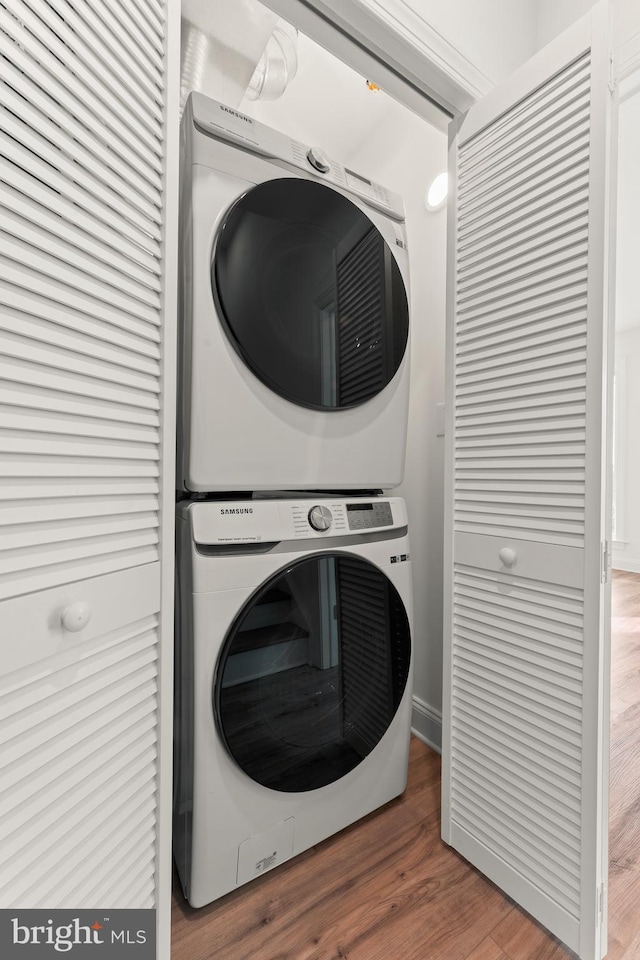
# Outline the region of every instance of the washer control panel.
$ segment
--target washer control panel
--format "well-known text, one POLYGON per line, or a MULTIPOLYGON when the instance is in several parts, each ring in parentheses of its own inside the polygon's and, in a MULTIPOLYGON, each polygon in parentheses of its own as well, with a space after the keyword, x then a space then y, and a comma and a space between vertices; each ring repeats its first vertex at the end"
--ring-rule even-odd
POLYGON ((179 505, 178 511, 191 518, 195 542, 203 544, 234 544, 267 543, 296 540, 316 540, 357 535, 378 529, 401 528, 407 525, 406 507, 403 500, 394 497, 374 498, 357 497, 340 499, 320 496, 316 499, 299 500, 295 499, 269 498, 227 502, 219 501, 205 501, 179 505))
POLYGON ((317 148, 311 147, 307 153, 307 159, 313 168, 322 173, 328 173, 331 168, 330 160, 317 148))
POLYGON ((311 527, 317 531, 325 531, 331 528, 333 518, 332 514, 329 508, 323 505, 315 505, 309 510, 308 517, 308 521, 311 527))
POLYGON ((371 529, 392 525, 393 519, 389 501, 368 501, 370 502, 346 503, 346 510, 349 529, 355 531, 371 529))

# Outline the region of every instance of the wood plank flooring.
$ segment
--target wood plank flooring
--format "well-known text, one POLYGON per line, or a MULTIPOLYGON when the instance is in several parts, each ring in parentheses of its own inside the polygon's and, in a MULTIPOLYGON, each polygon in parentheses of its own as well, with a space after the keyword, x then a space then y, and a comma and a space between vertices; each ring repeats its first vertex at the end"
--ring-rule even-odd
MULTIPOLYGON (((176 882, 174 890, 172 960, 569 960, 574 956, 440 840, 440 758, 415 738, 411 745, 409 783, 403 797, 272 872, 207 907, 195 911, 184 902, 176 882)), ((640 575, 615 572, 613 583, 611 777, 609 920, 609 960, 640 960, 640 575)))

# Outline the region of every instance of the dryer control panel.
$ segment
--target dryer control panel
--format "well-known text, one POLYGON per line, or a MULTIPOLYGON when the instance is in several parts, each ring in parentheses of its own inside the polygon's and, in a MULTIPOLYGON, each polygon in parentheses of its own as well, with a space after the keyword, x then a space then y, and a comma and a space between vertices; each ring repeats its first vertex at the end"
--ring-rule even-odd
POLYGON ((199 544, 218 545, 229 544, 270 543, 292 540, 316 540, 328 537, 351 536, 377 530, 402 528, 407 525, 406 507, 403 499, 395 497, 339 499, 324 498, 299 500, 275 499, 236 501, 202 501, 181 505, 179 509, 190 516, 194 539, 199 544))
POLYGON ((401 222, 405 220, 404 204, 401 196, 343 166, 327 156, 315 145, 304 144, 236 110, 193 91, 190 96, 194 125, 201 132, 240 146, 251 152, 265 157, 283 161, 329 182, 360 197, 373 207, 394 219, 401 222))

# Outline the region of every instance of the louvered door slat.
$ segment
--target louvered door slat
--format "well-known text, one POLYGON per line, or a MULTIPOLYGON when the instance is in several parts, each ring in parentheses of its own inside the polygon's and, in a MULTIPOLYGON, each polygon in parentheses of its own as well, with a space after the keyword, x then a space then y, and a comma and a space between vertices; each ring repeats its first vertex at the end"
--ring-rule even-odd
POLYGON ((7 382, 0 386, 0 404, 23 410, 31 410, 50 413, 75 414, 107 421, 111 420, 155 427, 159 426, 159 418, 156 410, 148 410, 122 404, 106 404, 95 401, 80 399, 33 386, 29 389, 20 385, 7 382))
MULTIPOLYGON (((157 67, 163 68, 162 59, 158 51, 158 40, 162 46, 163 37, 162 28, 158 31, 148 18, 143 15, 137 5, 128 3, 124 0, 113 0, 109 5, 110 12, 120 21, 127 32, 136 39, 140 47, 144 49, 147 56, 157 67), (145 45, 144 40, 149 44, 145 45)), ((104 6, 103 0, 94 0, 98 6, 104 6)))
POLYGON ((173 436, 176 189, 178 50, 179 6, 172 1, 18 0, 0 8, 0 53, 5 67, 0 78, 0 156, 3 166, 0 205, 4 229, 0 247, 0 609, 7 644, 0 673, 0 766, 3 786, 0 799, 0 907, 159 908, 159 957, 168 957, 170 790, 167 738, 171 649, 173 436), (86 605, 88 620, 73 633, 66 612, 86 605))
MULTIPOLYGON (((67 297, 74 300, 75 306, 46 297, 47 289, 55 295, 61 289, 41 282, 35 273, 33 279, 34 290, 27 290, 9 282, 0 287, 0 303, 9 316, 18 311, 22 314, 48 321, 57 329, 61 326, 80 330, 101 340, 113 342, 130 350, 131 354, 142 353, 155 357, 159 355, 158 343, 160 338, 160 332, 155 324, 139 321, 130 315, 104 311, 98 302, 94 305, 93 312, 87 313, 88 301, 73 297, 67 288, 67 297)), ((24 284, 23 274, 9 267, 7 281, 19 278, 24 284)))
MULTIPOLYGON (((121 65, 132 89, 141 89, 162 104, 163 68, 161 55, 153 41, 149 43, 144 35, 133 36, 123 28, 118 20, 101 0, 92 0, 84 6, 81 18, 72 13, 70 17, 65 13, 70 26, 84 37, 93 46, 95 36, 100 36, 101 40, 102 59, 109 66, 109 56, 114 56, 114 62, 121 65)), ((49 0, 53 8, 60 13, 64 10, 61 0, 49 0)))
POLYGON ((527 317, 522 323, 500 325, 493 329, 484 328, 478 333, 471 331, 459 335, 459 352, 458 363, 465 364, 468 355, 487 355, 494 356, 511 351, 516 347, 523 344, 537 345, 575 335, 575 325, 581 323, 583 318, 577 312, 572 314, 562 314, 551 319, 547 317, 535 318, 527 317))
POLYGON ((98 380, 104 380, 111 384, 118 384, 154 394, 159 390, 157 376, 137 371, 121 365, 104 360, 90 361, 82 354, 73 350, 66 350, 43 343, 39 340, 34 341, 25 336, 15 336, 8 333, 0 337, 0 347, 5 358, 11 357, 60 370, 66 370, 98 380))
POLYGON ((531 142, 543 118, 547 119, 555 112, 561 111, 566 103, 574 100, 576 89, 581 91, 590 80, 589 61, 583 56, 579 56, 574 63, 565 67, 561 74, 551 78, 535 92, 529 93, 521 103, 512 107, 500 118, 491 122, 491 129, 487 126, 483 131, 483 136, 474 142, 468 141, 465 156, 459 157, 460 183, 468 182, 469 169, 501 160, 505 162, 505 149, 511 155, 514 147, 522 147, 524 137, 527 143, 531 142))
MULTIPOLYGON (((145 148, 136 148, 135 139, 131 145, 128 141, 128 132, 116 115, 112 116, 90 93, 85 93, 87 106, 75 96, 51 73, 47 73, 47 86, 45 91, 29 78, 29 71, 34 68, 35 62, 21 47, 17 49, 4 33, 0 33, 0 52, 4 56, 3 76, 8 84, 30 102, 57 122, 66 122, 68 130, 74 132, 87 148, 102 152, 103 160, 133 185, 137 185, 144 194, 152 200, 161 189, 161 160, 145 148)), ((0 24, 6 26, 12 22, 0 12, 0 24)), ((55 61, 51 60, 51 68, 55 69, 55 61)), ((78 95, 84 92, 79 88, 78 95)))
POLYGON ((460 282, 461 290, 487 279, 493 279, 530 266, 539 261, 540 255, 551 258, 558 250, 565 250, 573 243, 572 236, 579 233, 586 238, 587 217, 583 213, 550 227, 542 237, 539 232, 528 238, 523 238, 521 234, 513 238, 514 243, 492 244, 485 252, 481 249, 465 258, 465 279, 460 282))
POLYGON ((505 198, 524 197, 528 194, 527 187, 531 178, 531 183, 552 182, 558 173, 588 159, 589 141, 583 129, 578 125, 575 130, 565 131, 549 140, 542 148, 538 141, 523 158, 516 160, 502 171, 498 172, 492 167, 491 174, 483 184, 483 195, 470 200, 463 206, 465 218, 485 210, 484 199, 491 205, 498 201, 504 191, 505 198))
POLYGON ((57 311, 54 324, 40 317, 29 316, 27 312, 4 309, 0 317, 0 328, 15 338, 23 336, 28 329, 30 339, 43 344, 56 344, 67 348, 74 352, 94 357, 147 374, 158 375, 159 350, 157 344, 115 329, 91 318, 79 323, 78 318, 61 310, 57 311))
POLYGON ((500 193, 489 195, 482 187, 483 202, 476 208, 461 212, 459 222, 460 238, 465 239, 489 222, 493 222, 498 217, 502 219, 525 209, 530 213, 536 209, 535 201, 544 202, 545 197, 570 185, 575 188, 586 182, 586 175, 588 171, 588 147, 578 154, 557 162, 550 169, 537 174, 530 170, 530 179, 523 183, 512 183, 500 193))
MULTIPOLYGON (((29 149, 33 149, 34 144, 40 143, 40 155, 49 161, 56 154, 42 148, 43 142, 48 141, 58 153, 56 164, 66 173, 73 165, 79 184, 93 186, 94 177, 96 185, 100 185, 111 205, 122 211, 129 204, 135 217, 139 209, 145 216, 157 217, 156 205, 161 202, 160 192, 150 191, 143 181, 129 185, 128 180, 132 179, 124 165, 117 164, 118 170, 114 171, 104 161, 104 154, 95 143, 92 150, 85 149, 84 142, 91 143, 86 137, 78 141, 79 126, 70 121, 71 132, 61 128, 60 123, 65 122, 64 114, 60 112, 56 122, 48 118, 49 108, 39 109, 24 102, 24 95, 15 94, 9 86, 2 88, 3 105, 8 112, 2 114, 4 127, 14 138, 23 140, 29 149), (32 130, 39 131, 35 137, 21 127, 24 123, 32 130), (20 117, 20 122, 12 122, 10 112, 20 117), (90 170, 90 176, 83 176, 83 169, 90 170), (151 193, 151 198, 147 199, 146 193, 151 193)), ((42 102, 44 98, 32 96, 38 93, 32 89, 29 93, 33 100, 42 102)), ((11 77, 5 76, 7 84, 11 77)))
POLYGON ((599 960, 607 948, 602 883, 606 874, 605 705, 606 588, 601 587, 601 520, 605 330, 606 193, 610 188, 606 30, 604 6, 600 6, 457 122, 450 155, 455 194, 449 221, 454 264, 449 270, 448 538, 443 757, 443 837, 586 960, 599 960))
MULTIPOLYGON (((102 112, 102 120, 144 160, 157 170, 161 170, 161 139, 146 129, 147 120, 143 121, 131 113, 130 97, 122 101, 100 82, 100 67, 94 75, 74 58, 69 50, 51 29, 45 26, 20 0, 16 0, 11 12, 0 11, 0 28, 11 38, 20 44, 20 49, 29 53, 27 76, 37 77, 44 73, 42 79, 48 83, 50 79, 76 96, 80 104, 86 104, 98 117, 102 112)), ((16 55, 16 62, 20 61, 19 54, 12 54, 10 60, 16 55)))
MULTIPOLYGON (((106 66, 108 74, 107 82, 115 91, 119 84, 143 102, 149 97, 162 105, 162 72, 157 70, 152 71, 152 77, 145 68, 147 44, 143 41, 142 47, 131 45, 126 33, 117 29, 105 29, 104 20, 97 16, 89 3, 83 6, 81 13, 69 8, 62 0, 45 0, 52 12, 44 11, 44 0, 31 0, 37 15, 55 29, 65 43, 90 69, 95 70, 95 54, 106 66)), ((152 128, 152 116, 146 116, 143 121, 152 128)), ((155 133, 161 137, 161 127, 155 133)))
MULTIPOLYGON (((155 148, 157 153, 161 153, 162 128, 160 119, 148 110, 145 99, 154 95, 137 89, 134 81, 116 60, 104 65, 108 68, 102 69, 103 55, 99 57, 75 30, 71 30, 60 16, 43 0, 32 0, 36 16, 32 12, 25 0, 14 0, 11 11, 42 43, 46 48, 51 49, 67 68, 89 86, 97 87, 96 91, 101 98, 109 98, 114 105, 118 102, 124 105, 129 116, 126 122, 132 125, 136 122, 139 128, 137 134, 155 148)), ((101 44, 101 37, 93 35, 94 43, 101 44)), ((69 12, 69 17, 74 18, 73 7, 69 12)))
MULTIPOLYGON (((62 124, 66 132, 73 135, 75 145, 81 144, 83 150, 102 165, 107 167, 134 189, 135 203, 139 203, 140 195, 155 203, 161 203, 161 183, 159 175, 142 175, 138 169, 139 161, 127 146, 112 137, 106 140, 91 137, 91 127, 87 122, 70 115, 51 94, 51 91, 44 91, 26 76, 23 69, 6 59, 3 68, 3 79, 11 89, 3 88, 3 95, 9 98, 13 89, 20 95, 20 115, 24 118, 30 117, 54 130, 62 124), (26 106, 30 102, 34 106, 31 110, 26 106), (29 109, 28 115, 22 112, 29 109), (54 122, 48 124, 47 118, 54 122)), ((0 50, 7 55, 13 52, 5 39, 0 38, 0 50)), ((24 57, 18 60, 24 68, 25 64, 24 57)), ((68 93, 62 100, 69 102, 68 93)), ((72 156, 76 155, 74 148, 72 156)))
POLYGON ((166 8, 160 0, 141 0, 139 6, 141 11, 144 10, 144 15, 150 24, 154 26, 160 39, 164 36, 164 20, 166 8))
POLYGON ((5 209, 13 209, 22 214, 28 209, 27 217, 33 222, 46 226, 54 218, 59 221, 60 236, 66 240, 76 244, 81 236, 89 253, 97 249, 93 244, 94 237, 99 242, 100 258, 113 265, 117 264, 122 274, 132 276, 141 283, 154 289, 159 289, 158 262, 151 255, 131 242, 121 234, 88 215, 77 205, 63 197, 59 192, 44 188, 37 179, 15 166, 6 165, 3 174, 4 183, 0 185, 0 195, 5 209), (17 199, 18 205, 14 207, 10 200, 5 199, 7 194, 17 199), (25 189, 29 189, 29 195, 24 194, 25 189), (17 190, 6 189, 10 185, 17 190), (37 212, 42 210, 42 218, 37 212))
MULTIPOLYGON (((28 362, 13 358, 10 362, 0 360, 0 378, 25 388, 29 387, 34 388, 34 395, 38 396, 42 388, 56 392, 62 405, 66 393, 89 399, 97 399, 104 402, 105 406, 113 401, 115 411, 121 410, 123 405, 150 410, 156 410, 160 407, 158 397, 155 391, 146 392, 109 384, 108 379, 101 380, 81 376, 73 372, 72 364, 63 374, 48 365, 28 362)), ((10 459, 3 468, 10 470, 10 459)), ((37 456, 38 450, 31 450, 32 455, 37 456)), ((64 455, 62 448, 59 455, 64 455)), ((47 465, 42 464, 44 470, 47 465)))
POLYGON ((10 212, 3 204, 2 216, 6 233, 11 235, 11 241, 5 248, 9 256, 15 256, 19 249, 24 249, 24 244, 42 253, 54 263, 61 263, 61 268, 70 267, 69 274, 78 283, 84 278, 84 286, 95 293, 100 287, 104 292, 102 297, 111 303, 118 303, 125 309, 137 315, 138 305, 158 309, 159 303, 159 292, 148 288, 137 281, 122 275, 121 271, 105 265, 104 259, 91 257, 71 243, 66 243, 54 226, 53 232, 35 225, 21 215, 24 207, 19 197, 14 194, 10 199, 11 209, 17 213, 10 212), (11 244, 16 244, 15 251, 11 244))

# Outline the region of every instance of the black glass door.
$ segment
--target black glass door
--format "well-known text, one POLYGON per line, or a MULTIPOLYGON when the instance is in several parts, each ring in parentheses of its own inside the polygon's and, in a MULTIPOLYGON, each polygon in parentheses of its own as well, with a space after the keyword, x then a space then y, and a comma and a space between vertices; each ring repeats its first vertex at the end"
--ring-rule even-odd
POLYGON ((315 409, 332 410, 359 405, 377 394, 392 380, 404 356, 408 335, 408 305, 404 284, 393 254, 374 224, 356 205, 334 190, 307 180, 284 178, 260 184, 243 196, 229 211, 213 250, 211 273, 213 291, 221 321, 234 347, 254 374, 276 393, 297 404, 315 409))
POLYGON ((406 611, 396 588, 378 568, 355 556, 325 554, 299 561, 279 573, 255 593, 229 630, 220 656, 213 688, 213 703, 217 727, 231 756, 252 780, 278 791, 301 792, 324 786, 349 773, 372 751, 392 722, 406 685, 410 661, 410 634, 406 611))

